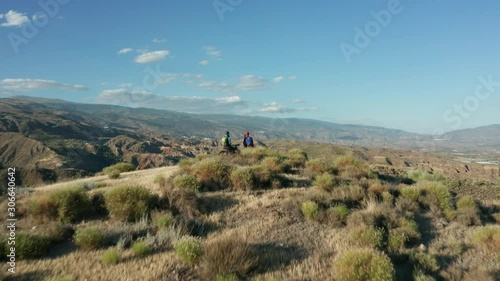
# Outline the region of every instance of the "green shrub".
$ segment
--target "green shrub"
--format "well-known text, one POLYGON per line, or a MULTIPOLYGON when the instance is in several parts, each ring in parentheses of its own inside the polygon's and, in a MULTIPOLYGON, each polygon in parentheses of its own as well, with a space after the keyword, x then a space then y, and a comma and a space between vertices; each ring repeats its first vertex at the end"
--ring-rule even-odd
POLYGON ((224 189, 228 187, 230 183, 230 176, 232 168, 230 165, 220 159, 214 158, 210 158, 202 160, 193 166, 193 173, 197 178, 202 188, 208 190, 217 190, 224 189))
POLYGON ((135 254, 139 256, 146 256, 150 251, 150 247, 143 241, 136 241, 132 246, 132 250, 134 253, 135 254))
POLYGON ((350 231, 350 241, 353 243, 363 247, 369 247, 383 249, 384 229, 378 228, 371 226, 367 226, 365 227, 358 227, 350 231))
POLYGON ((252 269, 257 265, 258 259, 250 244, 238 237, 234 236, 220 236, 205 245, 203 257, 201 258, 200 267, 206 280, 212 280, 217 276, 225 276, 234 274, 243 277, 252 269))
POLYGON ((181 188, 190 189, 194 191, 198 191, 199 189, 199 185, 197 180, 195 176, 188 174, 182 174, 175 176, 173 179, 173 183, 174 187, 179 188, 181 188))
POLYGON ((345 222, 347 219, 347 218, 351 212, 346 206, 345 204, 338 204, 331 208, 331 211, 337 215, 341 220, 345 222))
POLYGON ((420 201, 425 204, 431 206, 433 205, 437 207, 442 211, 449 210, 452 206, 451 199, 451 195, 448 189, 444 184, 440 182, 426 181, 420 181, 417 186, 423 194, 421 194, 420 201))
POLYGON ((160 229, 166 228, 172 226, 174 222, 174 220, 173 216, 169 214, 165 214, 165 215, 158 216, 156 219, 156 226, 160 229))
POLYGON ((302 207, 301 209, 304 216, 310 219, 312 219, 316 218, 319 213, 319 207, 317 203, 312 201, 306 201, 302 203, 302 207))
POLYGON ((197 238, 189 236, 185 236, 176 242, 175 248, 176 254, 185 262, 189 264, 194 265, 198 263, 204 251, 202 242, 197 238))
POLYGON ((100 248, 104 240, 104 236, 101 230, 95 227, 86 227, 88 228, 77 229, 74 235, 74 241, 77 246, 82 249, 87 250, 94 250, 100 248))
POLYGON ((478 245, 482 245, 494 251, 500 251, 500 228, 498 227, 491 226, 487 226, 485 227, 481 227, 476 230, 473 234, 472 240, 478 245))
POLYGON ((239 167, 235 169, 234 169, 232 173, 231 174, 231 182, 234 188, 238 189, 239 190, 251 190, 255 188, 256 184, 256 178, 252 168, 250 167, 239 167))
POLYGON ((415 251, 410 254, 410 260, 414 265, 416 269, 425 271, 426 272, 436 272, 440 268, 435 257, 430 254, 429 254, 422 252, 415 252, 415 251))
POLYGON ((91 204, 90 205, 90 200, 88 195, 83 188, 74 187, 76 188, 66 188, 54 191, 51 195, 57 207, 58 219, 64 222, 76 222, 80 220, 85 217, 85 215, 89 213, 91 204))
POLYGON ((102 262, 107 265, 112 265, 117 264, 120 262, 121 258, 120 252, 116 249, 109 249, 103 254, 102 258, 102 262))
POLYGON ((316 178, 313 183, 314 185, 315 186, 325 191, 331 191, 335 185, 336 183, 335 177, 333 175, 325 173, 326 174, 318 175, 316 178))
POLYGON ((107 174, 113 170, 115 170, 121 173, 126 172, 134 171, 135 170, 135 166, 129 163, 117 163, 117 164, 104 168, 103 171, 106 175, 107 174))
POLYGON ((49 250, 52 244, 51 238, 45 235, 41 235, 24 232, 18 232, 16 235, 16 257, 20 259, 34 259, 39 258, 45 255, 49 250))
POLYGON ((105 198, 106 202, 106 206, 111 216, 116 219, 124 221, 136 221, 149 214, 154 202, 154 197, 148 189, 138 186, 119 186, 121 187, 116 187, 106 193, 105 198))
POLYGON ((218 281, 238 281, 239 279, 236 274, 220 274, 218 275, 217 275, 215 280, 218 281))
POLYGON ((400 191, 402 196, 412 201, 413 201, 417 202, 420 196, 420 194, 421 190, 418 188, 414 186, 404 186, 400 191))
POLYGON ((288 156, 291 166, 295 168, 302 167, 304 167, 308 159, 306 152, 300 149, 292 149, 288 152, 288 156))
POLYGON ((164 175, 158 174, 160 175, 156 175, 154 179, 154 183, 159 185, 162 186, 164 185, 166 181, 166 177, 164 175))
POLYGON ((110 179, 116 179, 120 178, 121 174, 121 172, 117 170, 110 170, 106 172, 106 173, 110 179))
POLYGON ((465 197, 461 197, 457 202, 457 209, 470 208, 476 208, 477 206, 474 200, 471 196, 463 196, 465 197))
POLYGON ((385 281, 386 280, 393 280, 395 272, 392 264, 389 258, 384 253, 371 249, 354 249, 346 251, 342 254, 334 261, 333 272, 336 278, 335 280, 344 281, 375 280, 385 281))
POLYGON ((430 173, 423 169, 414 169, 407 172, 407 177, 411 179, 416 182, 425 181, 442 181, 445 179, 438 173, 430 173))
POLYGON ((404 249, 406 244, 408 240, 404 232, 398 229, 393 229, 389 231, 387 246, 388 250, 393 253, 397 253, 404 249))

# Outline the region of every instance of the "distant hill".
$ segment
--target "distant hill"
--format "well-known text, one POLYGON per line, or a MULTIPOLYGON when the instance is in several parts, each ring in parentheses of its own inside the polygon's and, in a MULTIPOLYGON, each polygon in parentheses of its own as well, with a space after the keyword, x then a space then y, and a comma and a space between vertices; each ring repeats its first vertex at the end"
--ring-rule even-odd
POLYGON ((471 129, 466 129, 454 131, 445 134, 441 137, 453 143, 458 143, 467 146, 474 146, 478 149, 496 149, 500 152, 500 124, 498 125, 492 125, 479 127, 471 129))

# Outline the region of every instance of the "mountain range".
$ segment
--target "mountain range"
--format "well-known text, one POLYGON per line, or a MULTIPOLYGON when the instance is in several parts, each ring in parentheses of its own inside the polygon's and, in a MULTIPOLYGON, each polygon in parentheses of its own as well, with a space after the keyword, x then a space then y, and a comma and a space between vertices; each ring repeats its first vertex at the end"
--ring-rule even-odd
POLYGON ((341 124, 305 119, 289 118, 283 119, 252 116, 224 115, 202 115, 144 108, 133 108, 111 105, 76 103, 60 100, 20 96, 15 97, 0 99, 0 170, 10 166, 23 167, 26 183, 34 184, 57 179, 94 173, 111 164, 122 161, 130 162, 141 168, 155 167, 174 164, 183 157, 191 157, 200 153, 209 153, 217 148, 219 138, 228 130, 236 141, 246 131, 250 131, 256 141, 263 142, 280 139, 305 141, 353 146, 457 152, 478 151, 497 152, 500 147, 500 124, 451 132, 436 138, 431 136, 372 126, 341 124))

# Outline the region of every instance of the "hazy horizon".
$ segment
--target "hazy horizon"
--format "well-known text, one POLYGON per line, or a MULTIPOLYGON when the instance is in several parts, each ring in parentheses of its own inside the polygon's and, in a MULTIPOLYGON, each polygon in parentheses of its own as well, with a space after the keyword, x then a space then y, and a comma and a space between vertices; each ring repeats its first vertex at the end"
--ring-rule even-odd
POLYGON ((370 125, 427 134, 439 133, 500 123, 500 86, 499 59, 500 39, 494 36, 500 23, 500 3, 488 1, 463 1, 450 3, 430 1, 344 1, 340 2, 238 1, 217 0, 193 4, 176 1, 152 1, 145 6, 133 1, 54 1, 50 5, 12 1, 5 2, 0 9, 0 70, 0 97, 20 95, 62 99, 75 102, 100 103, 200 113, 258 115, 276 118, 306 118, 345 124, 370 125))

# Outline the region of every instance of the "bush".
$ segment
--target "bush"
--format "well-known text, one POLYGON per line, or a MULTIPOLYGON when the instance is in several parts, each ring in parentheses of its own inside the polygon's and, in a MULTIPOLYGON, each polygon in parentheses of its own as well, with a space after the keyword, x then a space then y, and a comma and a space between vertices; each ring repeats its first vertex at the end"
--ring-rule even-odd
POLYGON ((340 255, 334 262, 333 269, 336 280, 343 281, 375 280, 379 280, 383 281, 388 280, 393 280, 395 271, 390 259, 384 253, 371 249, 352 249, 354 250, 349 250, 340 255))
POLYGON ((383 247, 384 229, 378 228, 371 226, 367 226, 365 227, 359 227, 351 230, 350 235, 350 241, 353 243, 363 247, 377 248, 382 249, 383 247))
POLYGON ((77 246, 82 249, 87 250, 94 250, 100 248, 104 240, 104 237, 101 230, 95 227, 86 227, 88 228, 77 229, 74 235, 74 241, 77 246))
POLYGON ((325 191, 331 191, 335 185, 336 184, 336 180, 334 176, 330 174, 324 173, 326 174, 318 175, 316 178, 313 183, 315 186, 325 191))
POLYGON ((143 241, 136 241, 132 246, 132 250, 134 253, 135 254, 139 256, 146 256, 148 253, 149 255, 150 250, 149 246, 143 241))
POLYGON ((106 173, 110 179, 116 179, 120 178, 121 174, 120 171, 116 170, 111 170, 107 172, 106 173))
POLYGON ((350 210, 343 204, 338 204, 331 208, 331 211, 337 215, 341 220, 345 222, 346 221, 349 214, 350 214, 350 210))
POLYGON ((477 229, 473 235, 473 240, 476 244, 485 246, 485 248, 488 248, 493 250, 494 251, 500 251, 500 228, 492 226, 489 226, 485 227, 481 227, 477 229))
POLYGON ((238 189, 239 190, 250 190, 254 189, 256 184, 256 180, 255 175, 252 168, 250 167, 239 167, 234 170, 231 174, 231 182, 234 188, 238 189))
POLYGON ((162 186, 165 184, 166 180, 165 176, 160 174, 158 175, 156 175, 154 179, 154 183, 159 185, 162 186))
POLYGON ((236 274, 220 274, 216 276, 215 280, 218 281, 238 281, 239 279, 236 274))
POLYGON ((129 163, 117 163, 117 164, 107 167, 103 169, 103 172, 107 175, 112 171, 114 170, 119 172, 120 173, 133 171, 135 170, 135 166, 129 163))
POLYGON ((420 189, 414 186, 404 186, 400 191, 402 196, 412 201, 413 201, 417 202, 420 196, 420 189))
POLYGON ((175 250, 177 255, 185 262, 191 265, 194 265, 198 263, 200 259, 203 254, 203 245, 200 239, 193 237, 189 236, 185 236, 178 241, 175 246, 175 250))
POLYGON ((52 244, 51 240, 48 236, 29 233, 27 232, 20 232, 16 234, 16 257, 20 259, 34 259, 39 258, 46 254, 49 250, 52 244))
POLYGON ((173 183, 174 187, 179 188, 190 189, 196 192, 197 191, 199 190, 199 185, 197 180, 195 176, 188 174, 182 174, 175 176, 173 179, 173 183))
POLYGON ((425 272, 435 272, 439 270, 439 266, 435 257, 429 254, 421 252, 414 252, 416 251, 410 253, 410 260, 414 265, 417 270, 421 270, 425 272))
POLYGON ((381 183, 377 181, 377 182, 372 183, 368 188, 368 192, 369 191, 374 194, 378 195, 382 195, 384 192, 388 192, 389 188, 381 183))
POLYGON ((198 206, 199 206, 198 193, 190 189, 182 188, 177 188, 170 186, 165 186, 163 190, 163 197, 168 203, 168 207, 175 213, 179 213, 188 217, 191 217, 199 213, 198 206))
POLYGON ((291 166, 295 168, 304 167, 308 159, 306 152, 300 149, 292 149, 288 152, 288 156, 291 166))
POLYGON ((349 203, 359 202, 361 200, 365 197, 365 189, 362 187, 358 185, 342 185, 332 190, 332 196, 333 194, 333 199, 349 203))
POLYGON ((346 155, 343 155, 336 158, 334 162, 334 166, 339 172, 342 177, 354 179, 360 179, 369 175, 369 168, 366 163, 361 161, 356 157, 350 154, 346 155))
POLYGON ((285 163, 285 158, 281 156, 272 156, 270 157, 265 157, 262 161, 262 165, 263 165, 269 169, 272 173, 282 173, 287 172, 290 168, 290 167, 286 161, 285 163))
POLYGON ((156 219, 156 226, 160 229, 166 228, 171 226, 174 224, 174 220, 173 216, 169 214, 165 214, 165 215, 158 216, 156 219))
POLYGON ((438 207, 442 211, 448 210, 452 208, 451 200, 451 195, 448 189, 445 185, 440 182, 424 181, 418 183, 417 187, 421 189, 420 201, 425 204, 429 206, 434 206, 438 207))
POLYGON ((333 166, 329 163, 324 160, 320 159, 314 159, 306 162, 305 169, 310 173, 313 175, 320 174, 329 173, 334 174, 335 170, 333 166))
POLYGON ((234 274, 238 276, 243 277, 253 268, 257 265, 257 257, 249 244, 241 239, 234 236, 230 237, 224 236, 222 237, 218 237, 214 240, 206 244, 200 266, 207 280, 212 280, 217 276, 225 276, 234 274))
POLYGON ((57 207, 58 219, 64 222, 68 222, 72 223, 80 220, 83 218, 89 213, 91 204, 90 205, 90 200, 88 195, 83 188, 74 187, 76 188, 66 188, 54 191, 51 195, 57 207))
POLYGON ((312 201, 306 201, 302 203, 302 207, 301 209, 304 216, 310 219, 312 219, 316 218, 319 212, 319 208, 318 204, 312 201))
POLYGON ((215 158, 208 158, 210 159, 205 159, 199 162, 193 166, 193 173, 197 178, 200 184, 203 189, 210 190, 214 191, 227 188, 230 183, 230 176, 232 168, 230 165, 219 159, 215 158))
POLYGON ((102 262, 107 265, 112 265, 117 264, 120 262, 121 258, 120 252, 116 249, 109 249, 103 254, 102 258, 102 262))
POLYGON ((56 203, 51 195, 47 193, 44 193, 39 195, 32 197, 29 203, 29 213, 35 217, 43 222, 55 219, 57 219, 58 215, 58 211, 56 203))
POLYGON ((271 156, 279 156, 279 154, 268 149, 263 147, 256 147, 258 148, 249 149, 245 149, 241 151, 240 155, 245 158, 252 158, 258 161, 260 161, 266 157, 271 156))
POLYGON ((463 196, 465 197, 461 197, 457 202, 457 209, 470 208, 477 208, 477 206, 474 200, 471 196, 463 196))
POLYGON ((154 197, 148 189, 138 186, 122 186, 116 187, 105 194, 106 206, 111 216, 116 219, 123 221, 136 221, 149 214, 154 202, 154 197))
POLYGON ((273 181, 275 175, 265 166, 263 165, 258 165, 250 167, 255 176, 255 181, 256 188, 267 188, 272 185, 272 181, 273 181))
POLYGON ((409 178, 416 182, 425 181, 440 181, 444 180, 444 176, 443 178, 439 173, 430 173, 423 169, 414 169, 407 172, 408 179, 409 178))

